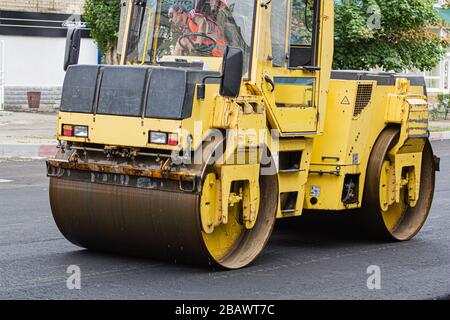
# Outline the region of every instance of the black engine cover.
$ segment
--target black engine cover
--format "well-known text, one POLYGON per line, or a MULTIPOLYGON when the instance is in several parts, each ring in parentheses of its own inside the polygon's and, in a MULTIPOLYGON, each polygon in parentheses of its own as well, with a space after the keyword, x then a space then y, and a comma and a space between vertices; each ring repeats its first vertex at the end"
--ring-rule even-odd
POLYGON ((65 112, 84 113, 124 116, 141 117, 178 120, 189 118, 192 113, 192 108, 196 85, 200 83, 205 76, 217 75, 218 73, 187 69, 152 66, 110 66, 77 65, 69 67, 65 79, 62 94, 61 111, 65 112))

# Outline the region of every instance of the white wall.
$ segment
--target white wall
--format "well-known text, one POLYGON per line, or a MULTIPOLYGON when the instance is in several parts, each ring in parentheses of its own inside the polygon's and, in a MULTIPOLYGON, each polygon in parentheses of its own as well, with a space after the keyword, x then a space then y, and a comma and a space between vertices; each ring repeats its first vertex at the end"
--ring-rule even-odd
POLYGON ((1 10, 17 11, 44 12, 61 13, 74 14, 81 14, 83 8, 84 0, 22 0, 1 0, 1 10))
MULTIPOLYGON (((65 74, 63 70, 63 64, 66 38, 35 37, 13 36, 6 36, 0 35, 0 40, 4 40, 4 45, 5 49, 4 82, 5 86, 62 86, 65 74)), ((96 46, 92 39, 82 39, 80 57, 80 64, 97 64, 98 56, 98 51, 96 46)))

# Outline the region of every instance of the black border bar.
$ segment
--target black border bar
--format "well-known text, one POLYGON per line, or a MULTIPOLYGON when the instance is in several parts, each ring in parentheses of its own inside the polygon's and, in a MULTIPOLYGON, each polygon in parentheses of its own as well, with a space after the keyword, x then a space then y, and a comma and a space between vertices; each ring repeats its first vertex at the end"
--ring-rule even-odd
MULTIPOLYGON (((11 11, 6 11, 0 10, 0 35, 32 36, 41 37, 66 37, 68 28, 66 22, 73 16, 68 14, 46 13, 25 12, 11 11)), ((81 34, 83 38, 90 38, 90 33, 88 28, 82 28, 81 34)), ((80 22, 84 22, 82 16, 80 22)))

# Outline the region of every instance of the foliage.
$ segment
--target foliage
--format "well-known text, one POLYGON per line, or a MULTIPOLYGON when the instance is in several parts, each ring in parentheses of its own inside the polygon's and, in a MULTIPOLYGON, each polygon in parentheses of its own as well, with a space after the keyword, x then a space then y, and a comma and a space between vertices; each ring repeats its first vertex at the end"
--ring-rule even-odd
POLYGON ((450 94, 446 94, 440 93, 437 98, 438 98, 438 110, 441 110, 441 113, 445 114, 445 121, 447 118, 448 114, 450 111, 450 94))
POLYGON ((380 67, 386 70, 399 72, 409 69, 430 70, 438 64, 449 45, 448 41, 440 37, 437 33, 432 31, 432 27, 443 27, 442 22, 437 12, 433 7, 435 1, 431 0, 344 0, 336 1, 335 36, 335 46, 334 69, 356 69, 360 70, 380 67), (378 18, 380 23, 376 23, 378 18))
POLYGON ((120 0, 86 0, 84 7, 84 14, 83 16, 91 31, 92 36, 96 42, 100 50, 104 54, 115 49, 117 45, 120 20, 120 0))

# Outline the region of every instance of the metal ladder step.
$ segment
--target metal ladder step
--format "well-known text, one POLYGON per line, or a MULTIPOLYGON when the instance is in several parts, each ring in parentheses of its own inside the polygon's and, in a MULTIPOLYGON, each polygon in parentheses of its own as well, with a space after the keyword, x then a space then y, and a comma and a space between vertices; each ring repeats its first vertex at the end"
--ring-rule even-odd
POLYGON ((301 171, 303 171, 298 168, 295 168, 291 169, 287 169, 279 170, 280 173, 297 173, 301 171))

